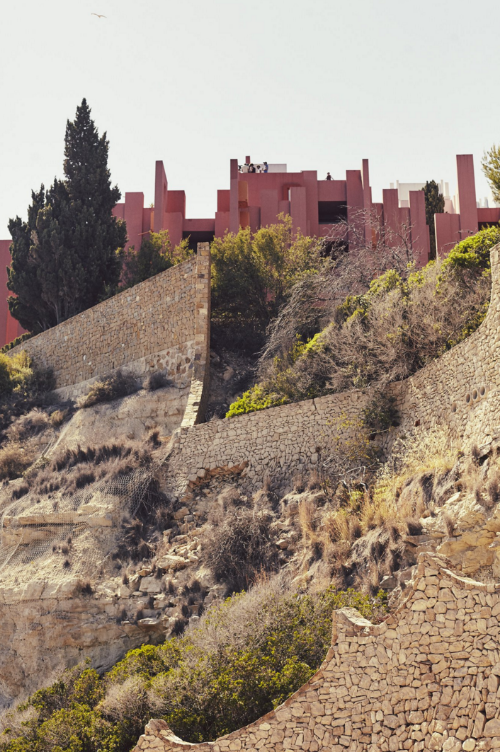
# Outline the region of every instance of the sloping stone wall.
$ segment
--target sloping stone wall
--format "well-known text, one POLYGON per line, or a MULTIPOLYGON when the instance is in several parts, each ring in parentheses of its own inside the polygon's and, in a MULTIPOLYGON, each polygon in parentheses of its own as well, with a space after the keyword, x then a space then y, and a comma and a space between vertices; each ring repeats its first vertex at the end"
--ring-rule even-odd
POLYGON ((188 745, 175 737, 163 721, 151 721, 134 751, 178 752, 188 746, 195 752, 235 752, 241 750, 271 752, 298 750, 338 752, 366 752, 440 750, 447 752, 500 749, 500 584, 483 584, 458 576, 447 568, 447 559, 421 553, 415 577, 409 584, 409 594, 397 611, 381 624, 374 626, 353 609, 343 609, 333 614, 332 646, 322 666, 312 679, 281 706, 252 724, 211 743, 188 745))
MULTIPOLYGON (((241 471, 244 467, 251 485, 257 486, 267 473, 276 479, 310 471, 319 461, 324 462, 337 451, 339 442, 352 440, 359 428, 363 410, 374 397, 373 390, 367 389, 346 392, 209 423, 188 429, 182 427, 175 438, 175 446, 169 469, 178 491, 187 485, 202 481, 212 473, 230 470, 241 471)), ((500 435, 500 259, 498 246, 491 251, 492 284, 491 301, 486 319, 472 336, 405 381, 390 385, 387 390, 395 397, 401 419, 400 433, 429 431, 447 425, 452 434, 461 439, 464 448, 473 443, 481 445, 500 435)))
POLYGON ((447 425, 455 436, 461 439, 464 449, 474 443, 480 445, 491 441, 492 437, 500 434, 500 245, 491 250, 492 287, 488 314, 479 329, 463 342, 434 361, 406 381, 392 385, 392 391, 396 398, 402 419, 402 431, 411 429, 428 430, 440 425, 447 425))
POLYGON ((132 371, 140 376, 153 371, 167 369, 169 378, 181 387, 193 382, 194 395, 188 404, 190 425, 199 418, 200 399, 208 362, 210 298, 210 256, 208 244, 199 244, 198 254, 184 262, 97 305, 10 350, 9 355, 24 350, 37 362, 53 369, 57 387, 72 396, 80 392, 89 381, 106 375, 119 368, 132 371))

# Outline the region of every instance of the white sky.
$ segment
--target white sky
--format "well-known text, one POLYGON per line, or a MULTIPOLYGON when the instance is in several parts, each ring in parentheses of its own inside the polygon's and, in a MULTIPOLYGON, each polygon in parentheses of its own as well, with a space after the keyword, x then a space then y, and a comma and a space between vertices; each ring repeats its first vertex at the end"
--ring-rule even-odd
POLYGON ((147 206, 153 199, 155 159, 164 159, 170 189, 186 189, 188 217, 214 216, 217 188, 229 188, 229 158, 250 155, 253 161, 286 162, 289 170, 317 169, 321 178, 329 169, 336 178, 344 178, 346 169, 357 169, 363 157, 369 157, 375 200, 389 183, 446 179, 453 192, 456 179, 455 154, 474 153, 478 198, 490 194, 479 164, 484 150, 500 140, 500 99, 498 95, 500 3, 496 0, 413 0, 95 0, 17 0, 1 5, 0 26, 0 238, 8 238, 7 218, 26 214, 31 189, 62 175, 63 141, 66 119, 73 118, 77 104, 86 96, 99 130, 109 133, 112 179, 124 191, 144 191, 147 206), (91 12, 106 14, 107 19, 97 19, 91 12))

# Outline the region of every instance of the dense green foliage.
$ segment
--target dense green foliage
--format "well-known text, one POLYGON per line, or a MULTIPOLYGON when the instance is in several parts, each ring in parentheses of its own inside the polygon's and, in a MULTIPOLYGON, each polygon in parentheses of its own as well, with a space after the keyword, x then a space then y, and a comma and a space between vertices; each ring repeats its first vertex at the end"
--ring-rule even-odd
POLYGON ((5 353, 9 351, 15 347, 28 339, 32 338, 34 335, 28 332, 23 333, 25 334, 20 335, 16 338, 10 342, 5 345, 1 348, 0 352, 5 353))
POLYGON ((9 221, 9 228, 13 241, 11 246, 12 264, 8 271, 8 288, 16 295, 9 297, 9 310, 23 327, 33 333, 41 332, 96 304, 108 290, 116 289, 120 278, 122 262, 122 250, 126 241, 126 225, 112 216, 112 210, 121 195, 117 187, 112 187, 107 163, 109 145, 105 133, 100 137, 91 116, 87 102, 84 98, 77 110, 74 122, 67 121, 65 140, 64 181, 56 180, 46 191, 43 184, 38 192, 32 192, 32 202, 28 209, 28 219, 24 222, 19 216, 9 221))
POLYGON ((435 214, 444 212, 445 202, 443 195, 439 191, 439 187, 435 180, 427 181, 423 189, 425 198, 426 223, 429 227, 430 243, 430 259, 436 258, 436 243, 434 217, 435 214))
POLYGON ((4 397, 11 394, 14 390, 19 392, 24 389, 28 388, 35 377, 31 361, 25 352, 22 351, 10 357, 3 353, 0 354, 0 397, 4 397))
POLYGON ((124 253, 122 280, 120 289, 129 288, 158 274, 187 259, 191 254, 187 240, 183 240, 179 245, 173 248, 170 241, 168 230, 163 230, 158 233, 151 232, 143 239, 140 249, 136 252, 133 245, 124 253))
POLYGON ((275 358, 264 378, 229 407, 228 417, 289 402, 299 401, 346 389, 378 385, 406 378, 470 335, 483 321, 488 309, 490 285, 490 250, 500 239, 500 229, 492 226, 457 244, 444 261, 431 262, 420 271, 410 268, 406 277, 392 268, 372 281, 365 293, 347 297, 333 312, 331 320, 324 329, 306 342, 299 337, 291 349, 275 358))
POLYGON ((482 162, 483 171, 490 184, 494 200, 498 205, 500 202, 500 146, 493 145, 491 149, 485 152, 482 162))
POLYGON ((354 591, 336 592, 331 588, 319 595, 297 595, 282 587, 266 583, 245 594, 236 595, 210 610, 198 628, 158 646, 147 645, 132 651, 100 680, 95 672, 85 667, 69 670, 52 687, 36 692, 10 719, 10 726, 0 738, 0 749, 5 752, 125 752, 133 747, 150 717, 162 717, 181 738, 193 742, 211 740, 251 722, 278 705, 310 678, 325 657, 331 641, 331 611, 347 606, 356 607, 366 619, 379 620, 385 613, 384 597, 369 598, 354 591))
POLYGON ((321 263, 320 242, 315 239, 293 234, 291 218, 281 215, 279 223, 266 227, 253 234, 249 228, 242 229, 236 234, 227 233, 223 238, 216 238, 211 245, 212 267, 212 329, 216 342, 223 332, 226 338, 231 340, 231 346, 254 351, 262 345, 266 327, 286 299, 292 288, 299 280, 318 269, 321 263))

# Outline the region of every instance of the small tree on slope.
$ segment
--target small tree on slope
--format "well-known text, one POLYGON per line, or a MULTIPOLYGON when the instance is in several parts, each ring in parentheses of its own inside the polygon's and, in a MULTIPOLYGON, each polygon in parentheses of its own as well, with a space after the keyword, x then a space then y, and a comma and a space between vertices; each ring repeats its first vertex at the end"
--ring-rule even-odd
POLYGON ((33 192, 26 223, 18 217, 10 221, 12 265, 8 270, 8 287, 16 296, 9 297, 9 308, 13 316, 27 329, 34 333, 45 330, 96 304, 107 290, 116 288, 120 278, 123 248, 126 241, 126 225, 111 215, 113 207, 121 197, 119 189, 111 186, 110 172, 107 165, 109 144, 105 133, 99 137, 86 100, 77 109, 74 122, 67 121, 65 140, 64 182, 56 180, 46 192, 43 185, 38 193, 33 192))

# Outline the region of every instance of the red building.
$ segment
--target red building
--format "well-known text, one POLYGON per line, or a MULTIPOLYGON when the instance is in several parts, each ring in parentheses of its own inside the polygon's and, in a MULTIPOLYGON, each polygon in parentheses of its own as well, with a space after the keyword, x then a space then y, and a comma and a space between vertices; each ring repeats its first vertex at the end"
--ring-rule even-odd
MULTIPOLYGON (((285 165, 266 164, 251 165, 250 157, 246 157, 245 163, 240 166, 235 158, 230 161, 229 187, 217 191, 217 210, 214 217, 203 219, 186 218, 186 193, 182 190, 170 190, 162 161, 156 161, 154 209, 145 207, 143 192, 126 192, 124 201, 115 207, 114 214, 127 222, 128 246, 139 248, 143 238, 151 231, 168 230, 173 245, 188 237, 193 250, 199 242, 207 242, 228 232, 237 232, 240 227, 249 227, 254 231, 276 222, 280 213, 291 215, 294 229, 306 235, 341 240, 350 245, 361 242, 380 247, 380 237, 385 245, 396 246, 402 238, 411 248, 419 267, 428 262, 430 249, 429 231, 426 224, 424 194, 421 190, 410 190, 408 198, 400 202, 397 188, 383 189, 382 203, 372 202, 368 159, 363 160, 361 169, 346 171, 345 179, 318 179, 317 171, 312 170, 289 173, 285 165)), ((457 160, 457 213, 452 202, 448 202, 448 213, 435 215, 436 242, 438 255, 445 255, 457 242, 487 225, 500 222, 500 208, 478 208, 472 155, 458 155, 457 160)), ((4 303, 0 303, 0 344, 10 341, 23 331, 8 312, 5 294, 4 303)), ((5 289, 6 279, 5 267, 10 263, 9 240, 0 242, 0 289, 5 289)))
POLYGON ((229 188, 217 191, 217 210, 214 217, 205 219, 190 219, 186 217, 186 196, 184 191, 170 191, 162 161, 156 162, 154 209, 144 207, 144 193, 126 193, 124 203, 118 204, 114 211, 117 216, 123 218, 127 224, 129 243, 137 248, 149 230, 168 230, 173 245, 188 237, 193 248, 200 242, 223 236, 227 231, 237 232, 240 227, 250 227, 253 232, 277 221, 277 216, 282 213, 290 215, 295 229, 306 235, 333 238, 345 231, 345 223, 352 228, 356 225, 359 238, 359 223, 363 224, 362 234, 367 243, 371 243, 373 233, 382 226, 393 239, 402 227, 411 237, 411 244, 420 265, 426 264, 429 254, 429 235, 425 220, 425 205, 422 191, 410 191, 409 207, 400 207, 397 189, 383 190, 383 203, 373 203, 369 177, 368 159, 363 161, 361 170, 347 170, 345 179, 319 179, 316 171, 287 172, 286 165, 255 165, 256 172, 248 172, 251 157, 247 157, 244 165, 239 165, 237 160, 231 159, 229 188))

